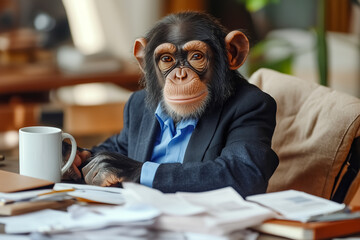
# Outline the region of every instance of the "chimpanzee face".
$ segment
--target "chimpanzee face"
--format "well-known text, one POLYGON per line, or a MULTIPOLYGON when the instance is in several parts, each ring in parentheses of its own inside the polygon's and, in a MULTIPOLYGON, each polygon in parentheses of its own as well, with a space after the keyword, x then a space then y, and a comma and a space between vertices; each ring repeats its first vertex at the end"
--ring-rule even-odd
POLYGON ((199 118, 213 99, 225 99, 231 90, 232 72, 243 64, 249 49, 247 38, 239 31, 234 31, 226 34, 224 28, 206 14, 194 13, 183 13, 167 17, 154 27, 149 33, 147 38, 136 39, 134 47, 134 54, 144 72, 145 78, 145 85, 148 93, 155 103, 161 102, 167 113, 176 121, 186 118, 192 117, 199 118))
POLYGON ((154 58, 156 63, 158 79, 163 87, 163 92, 164 104, 168 112, 185 117, 192 116, 192 114, 205 108, 209 94, 207 84, 210 80, 211 75, 210 72, 209 67, 211 63, 211 52, 209 46, 204 42, 197 40, 193 40, 177 46, 172 43, 164 43, 159 45, 154 52, 154 58))

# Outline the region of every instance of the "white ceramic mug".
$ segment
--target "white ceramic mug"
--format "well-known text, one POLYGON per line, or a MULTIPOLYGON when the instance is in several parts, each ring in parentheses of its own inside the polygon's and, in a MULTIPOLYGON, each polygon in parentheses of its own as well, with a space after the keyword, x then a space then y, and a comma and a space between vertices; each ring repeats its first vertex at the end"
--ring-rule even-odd
POLYGON ((74 137, 67 133, 63 133, 61 129, 53 127, 41 126, 36 126, 32 127, 27 127, 19 129, 19 174, 47 180, 54 182, 60 182, 62 174, 70 167, 74 160, 76 154, 77 146, 74 137), (70 156, 66 164, 62 168, 62 141, 67 138, 70 139, 72 147, 70 156))

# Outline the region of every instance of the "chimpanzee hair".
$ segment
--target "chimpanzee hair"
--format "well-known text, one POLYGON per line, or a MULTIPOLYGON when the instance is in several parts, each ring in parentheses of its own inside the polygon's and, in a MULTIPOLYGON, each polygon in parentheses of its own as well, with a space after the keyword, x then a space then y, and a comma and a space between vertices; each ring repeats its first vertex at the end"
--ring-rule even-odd
POLYGON ((229 69, 227 51, 225 44, 225 37, 230 32, 213 17, 206 13, 194 12, 183 12, 169 15, 158 22, 146 35, 147 45, 145 49, 145 60, 144 75, 141 81, 147 92, 147 103, 151 108, 155 108, 162 99, 162 90, 163 84, 159 80, 156 71, 157 66, 154 60, 154 51, 156 47, 163 43, 172 43, 176 46, 180 46, 191 40, 199 40, 205 42, 210 46, 212 53, 211 65, 212 73, 212 78, 208 84, 208 88, 210 93, 210 100, 209 105, 213 106, 222 103, 232 94, 234 82, 243 77, 237 71, 229 69))

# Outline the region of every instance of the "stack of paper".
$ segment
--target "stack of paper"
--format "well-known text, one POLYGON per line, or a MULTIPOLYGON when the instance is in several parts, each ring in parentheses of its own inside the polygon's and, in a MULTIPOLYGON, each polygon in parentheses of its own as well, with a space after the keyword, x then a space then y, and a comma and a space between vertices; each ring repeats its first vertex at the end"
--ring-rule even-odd
POLYGON ((153 206, 163 213, 158 219, 155 225, 156 229, 184 232, 190 232, 203 233, 217 235, 226 235, 238 230, 259 224, 265 220, 277 216, 274 212, 257 204, 245 201, 233 188, 229 187, 217 190, 199 193, 188 193, 180 192, 173 194, 164 194, 157 190, 145 187, 141 185, 130 183, 125 183, 124 188, 129 191, 130 189, 136 197, 132 200, 137 199, 140 203, 153 206))
POLYGON ((72 231, 74 232, 79 231, 101 229, 110 226, 125 225, 148 226, 153 224, 155 218, 160 214, 158 210, 149 206, 131 206, 127 207, 113 206, 86 207, 77 205, 73 205, 66 211, 60 211, 48 209, 11 217, 0 217, 0 222, 5 224, 5 232, 14 234, 35 232, 52 233, 56 233, 72 231))
MULTIPOLYGON (((275 233, 274 226, 285 225, 288 230, 289 224, 270 219, 277 218, 300 222, 291 225, 292 229, 296 227, 304 230, 304 225, 298 225, 304 222, 344 218, 359 218, 360 214, 348 213, 345 205, 337 203, 302 192, 290 190, 281 192, 262 194, 250 196, 245 200, 231 187, 206 192, 194 193, 179 192, 174 194, 165 194, 157 190, 134 183, 123 183, 124 189, 118 188, 93 186, 89 185, 56 183, 53 189, 37 190, 15 193, 0 193, 0 215, 21 215, 9 217, 0 217, 0 223, 4 223, 6 233, 14 234, 23 233, 31 233, 34 239, 62 239, 101 239, 103 235, 115 237, 120 235, 134 239, 191 239, 198 240, 207 239, 220 240, 257 238, 255 232, 249 232, 248 228, 255 228, 260 231, 275 233), (55 204, 61 204, 57 207, 71 206, 61 211, 46 209, 39 209, 55 207, 55 204), (3 212, 8 208, 12 211, 7 213, 3 212), (36 212, 22 214, 29 211, 36 212), (53 204, 47 207, 46 203, 53 204)), ((338 221, 334 222, 333 227, 342 228, 338 233, 353 233, 360 229, 360 219, 355 219, 351 225, 338 221)), ((329 228, 330 224, 323 225, 329 235, 316 235, 331 237, 329 228)), ((308 225, 308 229, 314 229, 309 232, 315 236, 315 225, 308 225)), ((282 235, 290 237, 295 235, 282 235)), ((306 236, 310 236, 308 231, 306 236)))
POLYGON ((49 209, 7 218, 0 218, 0 222, 5 223, 5 231, 12 234, 27 233, 50 236, 54 239, 61 236, 75 237, 89 235, 98 237, 102 234, 112 235, 121 232, 121 236, 136 235, 140 240, 152 236, 156 239, 180 239, 205 239, 224 240, 244 238, 256 238, 257 234, 246 229, 274 216, 274 212, 253 203, 247 202, 231 188, 227 188, 203 193, 188 193, 164 194, 157 190, 133 183, 125 183, 125 189, 100 187, 74 184, 61 184, 55 184, 53 191, 61 191, 71 197, 89 202, 107 203, 107 205, 84 205, 74 204, 65 211, 58 211, 49 209))

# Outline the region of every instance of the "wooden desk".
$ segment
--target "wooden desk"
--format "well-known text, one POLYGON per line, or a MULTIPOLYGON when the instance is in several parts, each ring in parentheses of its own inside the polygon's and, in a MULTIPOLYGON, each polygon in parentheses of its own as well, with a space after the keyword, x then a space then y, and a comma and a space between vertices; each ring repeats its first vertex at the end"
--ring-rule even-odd
POLYGON ((83 83, 106 82, 114 83, 132 91, 139 89, 140 72, 135 64, 125 64, 121 71, 115 72, 94 73, 82 74, 69 74, 61 72, 55 66, 40 64, 37 65, 27 65, 23 67, 0 68, 0 94, 7 94, 26 93, 46 91, 64 86, 74 85, 83 83))

